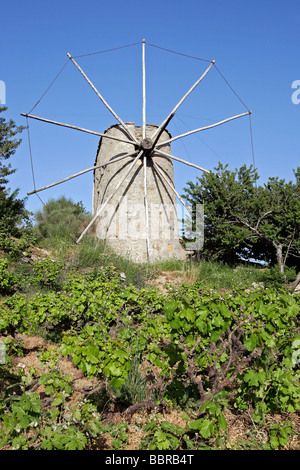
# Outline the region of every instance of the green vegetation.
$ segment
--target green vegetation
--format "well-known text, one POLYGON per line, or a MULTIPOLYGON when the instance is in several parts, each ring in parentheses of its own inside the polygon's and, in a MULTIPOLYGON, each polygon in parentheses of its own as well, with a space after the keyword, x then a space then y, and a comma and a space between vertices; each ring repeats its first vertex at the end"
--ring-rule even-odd
POLYGON ((4 449, 91 449, 96 448, 125 449, 129 442, 131 421, 141 422, 134 427, 144 434, 136 448, 147 449, 171 449, 232 448, 226 417, 226 409, 238 416, 249 414, 252 424, 249 439, 245 436, 233 445, 242 448, 260 446, 264 449, 283 448, 299 431, 293 421, 299 407, 299 372, 294 345, 299 343, 299 297, 282 288, 260 288, 245 290, 244 286, 231 285, 230 290, 223 288, 221 292, 212 287, 210 274, 215 275, 212 265, 205 272, 207 283, 202 281, 174 286, 164 295, 151 286, 139 287, 124 282, 116 268, 109 266, 79 273, 78 268, 47 259, 34 263, 30 277, 32 286, 41 286, 37 291, 9 293, 1 298, 0 335, 6 346, 6 363, 1 365, 0 400, 0 446, 4 449), (26 338, 43 338, 44 344, 38 348, 39 367, 32 365, 16 366, 26 354, 26 338), (106 422, 113 406, 121 414, 122 422, 118 425, 106 422), (174 411, 186 421, 183 427, 165 417, 174 411), (254 430, 266 434, 263 443, 252 442, 254 430), (91 386, 84 386, 73 376, 80 371, 91 386), (270 425, 270 417, 279 413, 284 423, 270 425), (63 365, 66 360, 73 371, 70 375, 63 365))
POLYGON ((30 215, 25 208, 25 201, 18 198, 18 190, 11 192, 7 186, 8 182, 8 177, 17 170, 11 168, 11 163, 6 163, 15 153, 22 140, 14 137, 25 129, 23 126, 18 126, 11 120, 7 121, 1 114, 8 109, 0 106, 0 236, 7 235, 20 236, 21 232, 20 228, 28 225, 30 215))
POLYGON ((56 200, 51 199, 43 205, 43 208, 35 214, 35 219, 37 223, 34 227, 34 232, 38 240, 47 240, 68 241, 75 242, 83 229, 90 219, 89 215, 84 208, 81 202, 79 203, 74 203, 73 201, 62 196, 56 200))
POLYGON ((271 266, 277 266, 280 274, 287 282, 286 267, 293 267, 295 271, 293 288, 295 288, 300 279, 300 167, 294 172, 295 182, 290 182, 277 178, 269 178, 266 184, 259 186, 257 182, 259 178, 257 171, 244 165, 239 169, 231 171, 220 163, 213 172, 205 173, 194 182, 188 182, 184 197, 193 207, 197 204, 204 204, 205 210, 205 245, 201 255, 209 259, 216 259, 230 263, 239 261, 241 258, 263 260, 271 266))
MULTIPOLYGON (((36 216, 36 225, 32 228, 25 223, 23 208, 7 221, 2 213, 0 239, 0 450, 83 450, 104 449, 187 450, 210 449, 277 449, 298 448, 299 426, 299 356, 300 334, 299 326, 300 294, 287 286, 286 280, 292 279, 296 272, 293 264, 284 267, 284 276, 270 264, 263 267, 232 259, 229 265, 220 257, 185 262, 171 261, 141 266, 108 250, 106 246, 90 235, 77 246, 74 241, 89 217, 81 204, 61 197, 58 201, 50 200, 36 216), (236 436, 234 424, 238 424, 244 430, 236 436), (10 224, 15 228, 11 233, 2 228, 10 224), (164 278, 165 286, 159 283, 160 278, 164 278)), ((296 246, 292 239, 289 250, 296 246)))

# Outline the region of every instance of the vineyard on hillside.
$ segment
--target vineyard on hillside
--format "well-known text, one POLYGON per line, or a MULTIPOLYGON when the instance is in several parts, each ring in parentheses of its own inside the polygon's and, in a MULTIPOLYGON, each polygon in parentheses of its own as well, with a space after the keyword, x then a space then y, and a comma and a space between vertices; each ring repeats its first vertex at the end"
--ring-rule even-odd
POLYGON ((133 285, 114 265, 83 270, 46 256, 19 268, 30 255, 25 251, 22 264, 20 260, 11 268, 5 256, 0 259, 0 284, 1 288, 0 313, 1 376, 0 381, 0 449, 39 449, 79 449, 192 450, 209 449, 299 449, 299 329, 300 295, 282 287, 258 285, 252 288, 242 285, 220 289, 203 282, 183 282, 166 286, 163 293, 151 284, 133 285))

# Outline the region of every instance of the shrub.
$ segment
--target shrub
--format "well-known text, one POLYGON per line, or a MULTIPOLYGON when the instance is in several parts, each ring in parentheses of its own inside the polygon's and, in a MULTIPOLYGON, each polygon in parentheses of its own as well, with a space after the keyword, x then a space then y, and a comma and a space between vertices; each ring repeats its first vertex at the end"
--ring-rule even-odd
POLYGON ((62 286, 62 281, 63 267, 62 263, 47 258, 37 262, 33 266, 34 284, 37 284, 44 288, 49 288, 55 290, 59 290, 62 286))
POLYGON ((3 295, 9 295, 13 293, 14 293, 15 287, 17 283, 17 279, 15 275, 9 271, 8 265, 8 261, 4 258, 0 258, 0 294, 3 295))
POLYGON ((39 239, 57 238, 72 241, 76 241, 83 229, 87 224, 89 220, 89 215, 84 208, 81 202, 75 203, 73 201, 62 196, 56 200, 51 198, 43 207, 41 211, 36 212, 35 219, 37 223, 34 227, 34 231, 39 239))

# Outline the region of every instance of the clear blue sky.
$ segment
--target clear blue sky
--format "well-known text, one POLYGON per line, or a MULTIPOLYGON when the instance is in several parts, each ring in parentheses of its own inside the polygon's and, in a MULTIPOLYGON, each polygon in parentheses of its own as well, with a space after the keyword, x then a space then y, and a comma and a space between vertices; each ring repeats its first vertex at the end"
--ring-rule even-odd
MULTIPOLYGON (((300 165, 299 151, 300 143, 300 105, 292 104, 292 82, 300 79, 299 43, 300 5, 297 0, 281 1, 201 0, 105 1, 85 0, 19 1, 2 3, 0 9, 1 23, 0 78, 6 85, 6 116, 25 126, 26 120, 19 114, 29 112, 67 60, 66 52, 76 56, 135 43, 139 45, 111 52, 78 58, 79 63, 104 97, 124 121, 142 124, 142 41, 189 55, 215 61, 218 68, 252 112, 252 123, 256 166, 263 183, 270 176, 279 176, 288 180, 294 178, 292 169, 300 165)), ((39 122, 30 120, 31 145, 37 188, 93 165, 98 143, 97 137, 39 122)), ((70 61, 51 89, 33 111, 36 115, 84 127, 101 132, 116 122, 70 61)), ((146 45, 147 122, 159 124, 209 64, 177 55, 146 45)), ((231 169, 252 163, 249 120, 245 117, 218 128, 178 140, 172 149, 174 155, 211 169, 220 161, 227 163, 231 169)), ((217 121, 245 111, 243 106, 213 68, 180 109, 169 127, 173 136, 217 121)), ((39 194, 44 201, 63 194, 83 203, 89 211, 92 206, 92 173, 39 194)), ((24 131, 22 143, 11 163, 18 170, 10 179, 11 189, 19 187, 21 198, 33 188, 27 135, 24 131)), ((180 194, 188 179, 193 181, 200 172, 176 162, 174 166, 176 187, 180 194)), ((31 212, 41 208, 41 203, 35 194, 28 198, 27 207, 31 212)))

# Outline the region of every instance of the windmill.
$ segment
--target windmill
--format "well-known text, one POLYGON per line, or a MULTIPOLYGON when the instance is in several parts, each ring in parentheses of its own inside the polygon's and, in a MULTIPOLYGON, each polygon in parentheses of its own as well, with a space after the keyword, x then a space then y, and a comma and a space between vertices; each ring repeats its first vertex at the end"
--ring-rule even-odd
POLYGON ((119 252, 127 255, 137 261, 153 261, 159 259, 182 259, 184 255, 179 239, 176 203, 177 199, 189 210, 175 188, 173 170, 173 160, 205 172, 210 171, 176 156, 171 153, 171 143, 180 138, 209 129, 250 114, 250 110, 209 125, 172 137, 167 128, 178 109, 214 66, 215 60, 211 61, 206 69, 159 125, 148 124, 146 120, 146 91, 145 40, 142 40, 142 75, 143 79, 142 126, 138 127, 133 123, 123 121, 107 102, 73 57, 68 53, 68 57, 98 97, 118 122, 103 133, 21 112, 22 116, 80 131, 99 136, 100 138, 96 160, 93 166, 55 182, 29 192, 28 195, 34 194, 70 180, 90 171, 94 171, 93 212, 91 220, 78 239, 78 244, 95 223, 96 225, 96 236, 100 239, 105 239, 107 243, 119 252))

